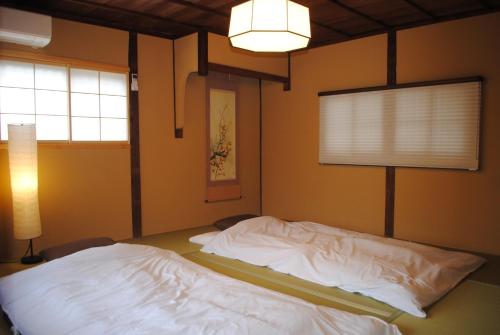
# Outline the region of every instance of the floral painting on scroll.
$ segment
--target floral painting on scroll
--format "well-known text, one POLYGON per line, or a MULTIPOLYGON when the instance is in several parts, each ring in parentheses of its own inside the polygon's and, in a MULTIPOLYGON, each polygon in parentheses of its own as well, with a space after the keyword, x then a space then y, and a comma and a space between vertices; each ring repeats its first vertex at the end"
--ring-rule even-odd
POLYGON ((210 182, 225 181, 233 180, 237 179, 236 156, 236 91, 217 89, 210 89, 209 92, 210 109, 209 114, 209 158, 210 182))

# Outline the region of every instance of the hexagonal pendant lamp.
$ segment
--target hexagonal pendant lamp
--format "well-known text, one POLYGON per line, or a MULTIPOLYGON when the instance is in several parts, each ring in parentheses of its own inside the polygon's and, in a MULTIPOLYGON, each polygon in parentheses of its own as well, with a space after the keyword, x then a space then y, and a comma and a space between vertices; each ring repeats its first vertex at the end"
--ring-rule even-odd
POLYGON ((311 37, 309 15, 309 8, 288 0, 251 0, 232 8, 229 32, 228 36, 233 47, 235 47, 257 52, 285 52, 306 47, 311 37))

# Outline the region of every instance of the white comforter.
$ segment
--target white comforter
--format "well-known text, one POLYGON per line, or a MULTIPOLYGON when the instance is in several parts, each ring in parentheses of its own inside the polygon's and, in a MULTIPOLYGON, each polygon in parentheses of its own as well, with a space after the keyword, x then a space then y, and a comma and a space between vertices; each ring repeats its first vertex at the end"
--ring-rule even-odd
POLYGON ((260 217, 243 221, 219 234, 202 247, 202 251, 240 260, 257 265, 263 266, 327 286, 334 286, 352 292, 357 292, 377 299, 416 316, 425 318, 426 314, 422 309, 440 298, 468 274, 484 263, 484 259, 469 254, 447 251, 423 245, 330 227, 310 222, 286 222, 273 217, 260 217))
POLYGON ((221 275, 189 261, 171 251, 140 245, 117 244, 112 246, 93 248, 0 279, 0 303, 19 331, 24 335, 86 334, 94 335, 107 334, 163 334, 260 334, 400 334, 397 327, 372 317, 360 316, 313 304, 221 275))

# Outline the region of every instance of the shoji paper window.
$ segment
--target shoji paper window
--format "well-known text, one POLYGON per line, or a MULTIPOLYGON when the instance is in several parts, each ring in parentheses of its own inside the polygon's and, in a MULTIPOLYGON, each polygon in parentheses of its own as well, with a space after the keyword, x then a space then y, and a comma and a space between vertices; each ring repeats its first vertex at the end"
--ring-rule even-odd
POLYGON ((129 132, 128 125, 128 73, 120 73, 74 68, 67 64, 55 65, 41 64, 4 59, 0 59, 0 140, 4 141, 8 139, 7 125, 13 123, 36 123, 37 140, 73 142, 80 141, 128 141, 129 132))
POLYGON ((479 124, 481 104, 481 80, 477 80, 450 84, 410 87, 406 85, 394 88, 353 93, 331 92, 320 93, 320 164, 341 164, 449 168, 478 170, 479 142, 479 124))
POLYGON ((114 73, 82 69, 72 68, 70 73, 71 83, 71 119, 72 141, 124 141, 128 140, 128 116, 127 93, 127 75, 122 73, 114 73))
POLYGON ((37 140, 68 140, 69 136, 68 125, 68 113, 67 70, 66 66, 58 66, 28 63, 5 60, 0 60, 0 140, 8 140, 7 124, 14 123, 36 123, 37 140))

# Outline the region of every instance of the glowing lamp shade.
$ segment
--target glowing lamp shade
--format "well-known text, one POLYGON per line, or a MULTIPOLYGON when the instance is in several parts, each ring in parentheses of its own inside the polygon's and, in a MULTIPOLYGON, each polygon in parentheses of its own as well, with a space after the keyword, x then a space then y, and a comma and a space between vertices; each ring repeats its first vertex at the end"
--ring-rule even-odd
POLYGON ((308 8, 288 0, 251 0, 232 8, 229 31, 229 36, 232 46, 257 52, 284 52, 302 48, 307 46, 311 36, 310 29, 309 12, 308 8))
POLYGON ((37 150, 36 132, 35 125, 30 124, 18 125, 8 124, 8 152, 12 194, 14 227, 14 238, 21 240, 26 240, 35 238, 41 236, 41 226, 39 210, 38 193, 37 150))

